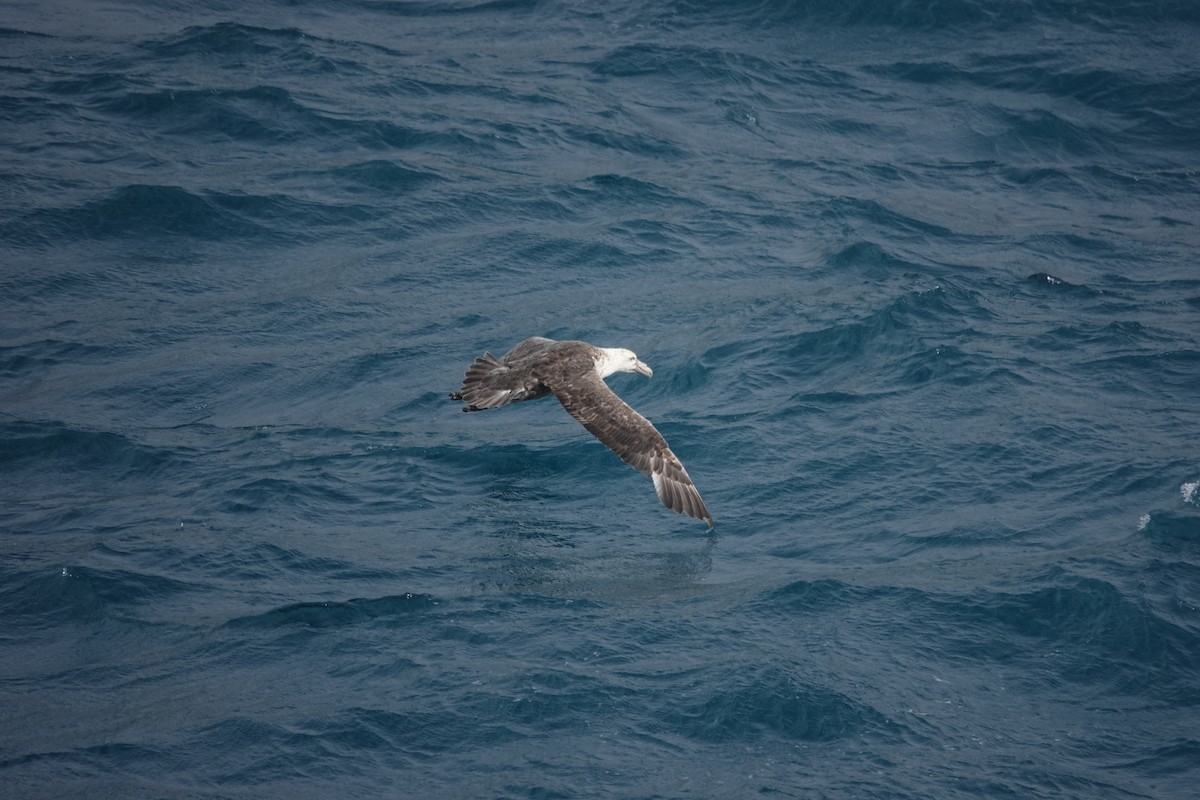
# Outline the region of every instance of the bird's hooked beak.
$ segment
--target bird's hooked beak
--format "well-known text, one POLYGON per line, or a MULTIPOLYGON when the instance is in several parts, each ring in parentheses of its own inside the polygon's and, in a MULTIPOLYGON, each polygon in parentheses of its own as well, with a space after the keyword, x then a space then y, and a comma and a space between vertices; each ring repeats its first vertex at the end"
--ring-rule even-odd
POLYGON ((653 374, 653 370, 645 363, 640 360, 637 360, 634 366, 634 371, 648 378, 651 378, 653 374))

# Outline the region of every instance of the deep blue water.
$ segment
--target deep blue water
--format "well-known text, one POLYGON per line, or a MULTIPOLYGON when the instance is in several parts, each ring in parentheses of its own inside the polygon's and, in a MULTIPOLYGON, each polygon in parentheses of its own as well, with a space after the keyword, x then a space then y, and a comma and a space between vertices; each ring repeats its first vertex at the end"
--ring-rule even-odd
POLYGON ((0 780, 6 797, 287 798, 1193 798, 1200 773, 1200 7, 1190 0, 858 2, 14 2, 0 0, 0 780), (476 354, 503 351, 530 334, 634 348, 656 376, 614 375, 612 387, 661 428, 717 518, 715 530, 662 508, 649 482, 597 443, 551 399, 470 415, 446 398, 476 354))

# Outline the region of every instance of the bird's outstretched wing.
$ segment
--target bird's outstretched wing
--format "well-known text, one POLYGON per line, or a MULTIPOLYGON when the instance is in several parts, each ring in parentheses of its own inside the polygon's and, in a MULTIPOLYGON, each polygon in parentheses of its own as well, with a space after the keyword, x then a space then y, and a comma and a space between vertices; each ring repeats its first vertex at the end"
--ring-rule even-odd
POLYGON ((623 461, 638 470, 651 476, 658 497, 664 505, 674 511, 705 521, 711 529, 713 521, 699 493, 684 467, 652 424, 617 396, 598 375, 591 373, 550 387, 565 409, 602 443, 618 454, 623 461))

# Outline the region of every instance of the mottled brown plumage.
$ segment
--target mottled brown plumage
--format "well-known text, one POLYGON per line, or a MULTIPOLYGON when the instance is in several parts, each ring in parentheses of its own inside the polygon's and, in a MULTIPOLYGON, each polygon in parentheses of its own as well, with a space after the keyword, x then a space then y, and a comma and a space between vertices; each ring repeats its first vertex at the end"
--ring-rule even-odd
POLYGON ((553 394, 576 420, 633 468, 651 476, 658 496, 666 507, 706 522, 711 529, 714 521, 684 467, 652 424, 619 398, 603 380, 616 371, 635 371, 650 377, 653 371, 630 351, 616 348, 599 348, 581 341, 559 341, 533 336, 521 342, 499 359, 488 353, 475 359, 468 369, 460 391, 449 396, 467 404, 463 411, 479 411, 553 394))

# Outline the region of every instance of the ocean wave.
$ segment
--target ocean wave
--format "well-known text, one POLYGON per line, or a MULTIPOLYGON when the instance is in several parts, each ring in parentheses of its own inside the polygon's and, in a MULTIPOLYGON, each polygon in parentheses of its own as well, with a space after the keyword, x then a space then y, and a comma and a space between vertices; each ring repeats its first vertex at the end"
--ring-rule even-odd
POLYGON ((121 433, 92 430, 54 422, 10 421, 0 425, 0 464, 17 473, 28 463, 57 464, 69 471, 101 473, 114 480, 126 477, 152 478, 188 463, 176 450, 147 445, 121 433))
POLYGON ((71 623, 92 623, 111 617, 126 619, 136 615, 136 606, 161 603, 180 595, 195 591, 197 587, 187 581, 161 574, 71 564, 59 567, 45 566, 42 570, 6 569, 4 586, 0 591, 0 608, 7 617, 35 630, 45 625, 71 623))
POLYGON ((831 688, 806 684, 783 668, 766 665, 743 664, 732 670, 718 688, 714 686, 692 693, 700 696, 663 711, 662 723, 678 735, 711 744, 754 743, 767 736, 802 742, 826 742, 853 739, 869 727, 877 734, 886 728, 883 715, 854 701, 831 688))
POLYGON ((709 0, 678 0, 668 5, 669 11, 656 13, 656 19, 677 24, 733 24, 745 26, 802 24, 812 22, 839 28, 878 26, 914 31, 971 29, 985 26, 996 31, 1034 24, 1074 23, 1102 30, 1123 30, 1126 26, 1146 23, 1200 25, 1200 12, 1185 0, 1162 3, 1150 3, 1133 0, 1108 3, 1085 12, 1068 0, 1039 0, 1029 3, 1015 2, 989 3, 978 0, 933 0, 899 4, 870 0, 840 3, 835 0, 793 0, 783 3, 771 3, 760 0, 726 3, 709 0))
POLYGON ((417 620, 408 620, 408 616, 438 607, 438 598, 428 595, 406 593, 382 598, 298 603, 259 614, 231 619, 222 626, 232 630, 294 628, 320 628, 351 625, 367 621, 383 621, 392 624, 416 624, 417 620))

